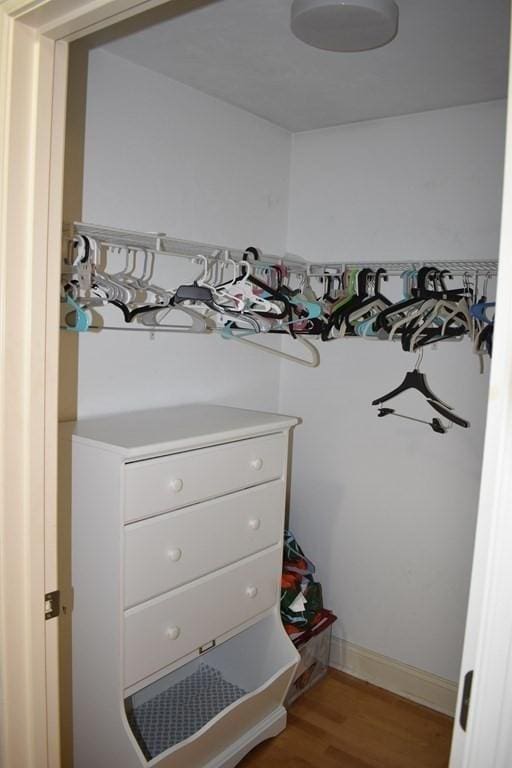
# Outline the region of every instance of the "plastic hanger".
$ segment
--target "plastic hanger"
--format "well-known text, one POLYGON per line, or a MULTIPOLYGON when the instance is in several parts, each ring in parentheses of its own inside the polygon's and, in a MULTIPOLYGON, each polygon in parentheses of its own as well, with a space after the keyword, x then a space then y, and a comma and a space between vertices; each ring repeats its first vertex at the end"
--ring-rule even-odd
POLYGON ((274 289, 273 287, 262 281, 254 275, 252 265, 248 262, 243 261, 239 263, 244 266, 244 275, 238 278, 232 290, 239 291, 246 297, 246 301, 250 310, 256 312, 258 316, 266 317, 276 320, 280 320, 287 317, 292 322, 293 316, 290 305, 290 298, 283 288, 281 279, 279 288, 274 289))
POLYGON ((242 322, 246 323, 258 333, 260 329, 260 326, 256 318, 247 313, 245 314, 238 313, 225 306, 218 304, 210 288, 193 284, 179 286, 173 298, 172 302, 177 305, 186 301, 190 301, 203 304, 213 311, 242 322))
POLYGON ((459 339, 472 330, 472 323, 468 313, 467 297, 472 294, 466 281, 464 287, 448 291, 444 282, 444 277, 451 274, 446 270, 441 271, 431 268, 424 268, 418 272, 418 287, 415 292, 422 298, 422 303, 415 305, 414 300, 399 303, 389 311, 383 311, 379 325, 386 326, 385 317, 392 315, 398 308, 400 312, 390 331, 391 340, 397 332, 401 332, 403 350, 411 351, 418 347, 448 338, 459 339), (435 290, 427 290, 424 283, 428 277, 433 281, 435 290))
POLYGON ((145 326, 152 328, 165 328, 183 332, 198 333, 205 333, 215 329, 215 325, 210 322, 206 316, 191 308, 180 305, 179 307, 174 306, 163 308, 158 308, 139 317, 138 321, 145 326), (163 322, 168 315, 174 311, 182 313, 190 317, 193 322, 189 325, 178 325, 163 322))
POLYGON ((401 419, 406 419, 409 421, 415 421, 421 424, 426 424, 439 434, 444 435, 448 430, 452 428, 453 424, 444 424, 434 417, 431 421, 425 421, 425 419, 418 419, 414 416, 407 416, 403 413, 397 413, 394 408, 379 408, 377 415, 380 419, 384 416, 397 416, 401 419))
MULTIPOLYGON (((349 335, 351 336, 358 335, 354 325, 350 319, 359 309, 363 309, 360 316, 361 321, 366 318, 368 311, 368 306, 373 303, 374 296, 371 292, 371 288, 372 282, 375 286, 375 273, 370 268, 366 268, 359 271, 357 279, 358 287, 357 292, 347 304, 341 307, 336 313, 335 325, 340 331, 341 336, 349 335)), ((377 312, 374 317, 378 316, 377 312)), ((383 306, 380 306, 381 311, 383 306)))
POLYGON ((443 425, 441 421, 435 417, 430 421, 420 419, 396 412, 394 409, 388 408, 379 408, 377 416, 382 417, 389 415, 393 415, 400 418, 428 425, 437 433, 444 434, 453 426, 451 425, 443 425))
POLYGON ((476 343, 477 351, 481 352, 484 345, 485 345, 489 357, 492 357, 493 345, 493 341, 494 323, 489 323, 483 327, 477 336, 476 343))
MULTIPOLYGON (((409 275, 407 269, 402 275, 404 282, 404 298, 400 301, 383 310, 376 319, 375 324, 376 329, 382 329, 390 333, 393 326, 405 318, 408 314, 411 308, 419 308, 429 297, 420 294, 422 293, 418 281, 419 271, 416 270, 409 275), (417 287, 413 289, 412 284, 413 277, 417 282, 417 287)), ((421 278, 423 286, 427 275, 424 271, 421 278)))
POLYGON ((110 256, 118 255, 124 255, 125 259, 125 264, 123 269, 115 273, 108 273, 105 268, 103 271, 103 279, 107 281, 117 294, 113 297, 124 304, 136 303, 145 299, 140 294, 139 290, 130 283, 130 269, 131 267, 129 250, 124 247, 111 245, 108 250, 110 256))
POLYGON ((458 302, 456 302, 452 309, 448 311, 441 328, 441 335, 445 335, 447 329, 450 323, 457 321, 462 321, 466 326, 468 334, 472 329, 472 321, 470 313, 470 309, 466 297, 462 297, 458 302))
MULTIPOLYGON (((428 343, 432 343, 443 338, 454 337, 462 338, 469 331, 471 324, 469 316, 467 313, 468 323, 464 326, 452 326, 449 330, 446 325, 453 320, 453 302, 441 300, 439 301, 434 301, 434 305, 427 314, 423 316, 423 322, 418 325, 416 321, 404 330, 402 337, 403 348, 412 351, 418 346, 423 346, 428 343), (443 312, 448 312, 448 320, 444 322, 443 312), (434 328, 430 327, 434 324, 434 328)), ((462 310, 457 309, 457 313, 460 314, 462 310)), ((456 307, 461 303, 458 301, 456 307)))
POLYGON ((345 295, 341 296, 333 306, 330 311, 330 316, 334 315, 336 311, 345 305, 357 292, 357 280, 359 272, 359 268, 352 268, 344 273, 346 285, 346 291, 345 295))
POLYGON ((71 251, 70 262, 72 266, 78 266, 85 263, 89 260, 90 252, 90 240, 84 236, 78 234, 74 236, 71 242, 71 251))
POLYGON ((282 309, 277 303, 269 300, 270 294, 257 287, 253 282, 249 282, 249 278, 253 276, 254 272, 252 264, 247 261, 242 261, 237 264, 240 273, 242 273, 238 280, 231 285, 234 287, 228 286, 225 290, 231 295, 244 299, 245 308, 252 312, 263 313, 266 315, 277 315, 281 313, 282 309))
POLYGON ((466 428, 470 426, 469 422, 453 413, 453 408, 438 398, 431 389, 428 384, 425 375, 418 370, 424 353, 421 349, 414 370, 407 372, 403 381, 398 387, 386 394, 375 399, 371 405, 380 405, 396 397, 406 391, 411 389, 415 389, 423 395, 431 407, 450 421, 466 428))
MULTIPOLYGON (((240 328, 240 325, 225 317, 226 323, 222 329, 221 336, 225 339, 239 338, 254 335, 260 333, 268 333, 272 331, 273 325, 272 321, 271 321, 266 318, 262 318, 258 319, 259 327, 257 331, 253 328, 246 329, 240 328)), ((243 318, 241 318, 243 323, 243 318)))
POLYGON ((389 340, 394 340, 396 334, 402 332, 403 328, 407 327, 410 323, 423 315, 436 305, 437 301, 436 299, 431 299, 418 303, 413 303, 410 307, 408 312, 401 314, 391 327, 389 331, 389 340))
POLYGON ((229 337, 232 341, 249 346, 273 355, 307 367, 318 367, 320 360, 320 355, 314 344, 301 336, 297 336, 296 340, 304 346, 309 351, 310 355, 309 359, 289 354, 254 341, 250 341, 246 338, 240 337, 236 335, 232 335, 229 337))
MULTIPOLYGON (((218 306, 225 306, 226 309, 241 312, 245 310, 246 304, 245 300, 224 290, 221 290, 221 286, 215 285, 213 281, 213 276, 211 273, 211 266, 207 258, 203 255, 198 255, 193 261, 202 260, 204 265, 203 274, 194 281, 196 285, 206 288, 211 292, 212 298, 218 306)), ((238 278, 239 272, 238 266, 234 260, 229 258, 227 250, 225 256, 225 263, 229 263, 233 265, 234 274, 232 280, 226 285, 230 286, 234 285, 238 278)))
POLYGON ((495 308, 496 304, 495 302, 480 301, 469 308, 469 312, 471 316, 477 319, 481 323, 487 324, 495 322, 493 321, 495 320, 487 315, 487 310, 495 308))
POLYGON ((386 394, 375 399, 371 405, 376 405, 384 403, 410 389, 414 389, 420 392, 425 398, 437 400, 447 408, 451 409, 451 407, 438 398, 432 391, 427 383, 425 375, 420 372, 419 368, 422 358, 422 352, 420 352, 415 366, 413 370, 406 373, 405 377, 400 385, 386 394))
POLYGON ((334 337, 330 334, 335 326, 340 331, 344 317, 353 310, 357 308, 364 299, 368 297, 366 286, 367 278, 371 270, 367 269, 360 270, 356 269, 352 269, 349 274, 347 295, 334 305, 332 310, 326 322, 325 327, 322 333, 322 340, 327 341, 334 337), (357 281, 357 291, 354 287, 357 281))
POLYGON ((66 294, 65 299, 65 303, 72 308, 73 312, 66 315, 64 321, 64 330, 74 332, 85 332, 89 330, 90 324, 90 320, 88 312, 73 299, 70 295, 66 294), (70 324, 70 318, 74 315, 74 324, 70 324))
MULTIPOLYGON (((394 325, 400 328, 399 321, 406 319, 410 311, 415 308, 421 312, 422 305, 433 300, 447 300, 453 297, 457 300, 461 298, 462 290, 449 291, 445 288, 441 274, 435 267, 424 267, 414 271, 416 283, 416 287, 405 288, 405 280, 409 279, 407 272, 403 273, 404 279, 404 291, 411 292, 412 296, 392 305, 381 312, 376 319, 375 324, 376 329, 381 328, 389 333, 394 325), (428 289, 426 284, 429 279, 434 284, 434 290, 428 289)), ((432 307, 432 303, 425 306, 432 307)))
POLYGON ((379 330, 374 327, 374 322, 377 316, 385 309, 391 306, 392 302, 380 292, 380 283, 381 279, 387 280, 386 269, 380 268, 373 274, 374 288, 373 295, 363 301, 359 308, 351 312, 347 319, 348 328, 352 327, 357 335, 372 336, 379 336, 379 330), (362 327, 358 328, 358 323, 362 327))

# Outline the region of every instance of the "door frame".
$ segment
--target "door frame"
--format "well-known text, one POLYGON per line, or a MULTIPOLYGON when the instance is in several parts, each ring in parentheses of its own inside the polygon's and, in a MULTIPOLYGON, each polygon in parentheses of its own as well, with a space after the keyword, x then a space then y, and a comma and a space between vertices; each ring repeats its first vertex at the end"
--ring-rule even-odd
POLYGON ((57 490, 59 304, 68 59, 69 42, 160 4, 163 0, 89 0, 0 0, 0 371, 0 653, 0 764, 14 768, 58 768, 62 765, 59 694, 59 619, 44 620, 45 593, 58 589, 57 490))
MULTIPOLYGON (((58 322, 66 102, 69 42, 165 3, 159 0, 0 0, 0 370, 5 372, 0 381, 0 683, 0 764, 15 768, 60 768, 62 761, 60 746, 58 619, 44 621, 44 594, 58 588, 57 506, 58 322)), ((512 606, 506 590, 512 581, 512 514, 512 474, 512 303, 505 294, 512 283, 512 152, 511 81, 509 77, 509 107, 495 340, 474 563, 462 671, 476 670, 467 734, 456 724, 450 768, 480 768, 484 764, 507 768, 512 748, 512 606)))

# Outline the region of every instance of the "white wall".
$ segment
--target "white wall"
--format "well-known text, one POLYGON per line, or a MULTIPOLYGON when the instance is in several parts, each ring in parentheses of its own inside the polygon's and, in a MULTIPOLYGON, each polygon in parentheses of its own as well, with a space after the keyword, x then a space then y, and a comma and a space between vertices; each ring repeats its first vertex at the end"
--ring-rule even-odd
MULTIPOLYGON (((316 371, 284 364, 281 377, 280 410, 302 416, 305 422, 295 431, 291 527, 318 566, 327 602, 341 618, 333 632, 347 641, 452 680, 458 679, 476 514, 488 378, 480 375, 468 342, 440 345, 439 350, 426 350, 423 368, 434 391, 472 422, 469 431, 457 427, 442 437, 427 427, 391 417, 379 420, 370 401, 397 386, 416 360, 397 345, 349 339, 321 345, 322 363, 316 371)), ((492 102, 294 135, 289 214, 288 249, 311 259, 374 260, 497 259, 505 119, 504 103, 492 102)), ((432 417, 411 397, 392 404, 404 412, 432 417)))
MULTIPOLYGON (((83 220, 144 231, 164 231, 174 236, 242 248, 252 243, 275 254, 285 250, 290 148, 290 134, 268 122, 100 49, 90 55, 87 103, 83 220)), ((197 401, 207 401, 273 410, 277 408, 279 365, 275 359, 215 337, 159 335, 151 342, 146 334, 105 331, 80 337, 79 374, 79 418, 109 412, 197 401)), ((172 282, 178 274, 185 282, 201 272, 198 265, 184 272, 184 263, 175 259, 166 272, 172 282)))

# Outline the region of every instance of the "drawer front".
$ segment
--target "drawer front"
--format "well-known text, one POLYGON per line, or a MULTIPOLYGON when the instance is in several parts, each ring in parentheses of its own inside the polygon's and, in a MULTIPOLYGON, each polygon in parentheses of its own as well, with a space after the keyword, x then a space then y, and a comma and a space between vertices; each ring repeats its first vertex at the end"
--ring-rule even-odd
POLYGON ((284 465, 286 454, 287 436, 282 433, 179 454, 167 457, 128 464, 125 468, 125 521, 131 521, 162 513, 282 477, 286 469, 284 465))
POLYGON ((125 613, 124 652, 124 682, 126 688, 134 684, 254 617, 273 606, 278 601, 282 556, 282 548, 277 546, 242 563, 227 568, 198 582, 194 582, 166 596, 129 610, 125 613))
POLYGON ((130 607, 168 591, 280 542, 284 524, 285 482, 279 480, 273 482, 125 526, 125 566, 124 599, 125 607, 130 607))

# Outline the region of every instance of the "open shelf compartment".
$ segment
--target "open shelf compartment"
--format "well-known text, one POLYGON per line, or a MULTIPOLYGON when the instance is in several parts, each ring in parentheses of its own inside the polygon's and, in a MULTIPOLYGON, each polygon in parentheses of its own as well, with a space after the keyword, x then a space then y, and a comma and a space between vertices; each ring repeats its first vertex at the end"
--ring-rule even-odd
POLYGON ((148 765, 165 764, 164 758, 173 756, 172 767, 208 766, 213 758, 281 707, 299 659, 298 654, 284 632, 278 614, 272 613, 244 631, 215 647, 131 696, 124 702, 129 726, 148 765))

